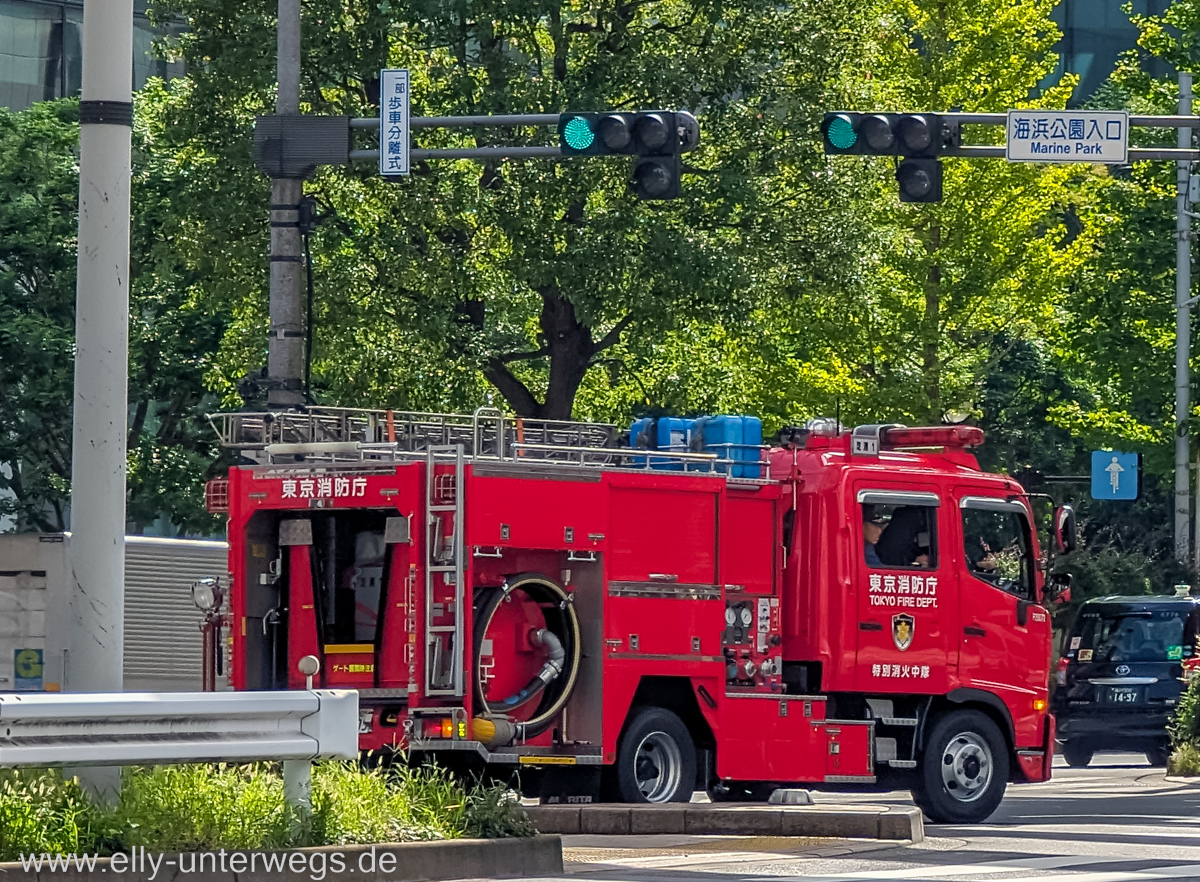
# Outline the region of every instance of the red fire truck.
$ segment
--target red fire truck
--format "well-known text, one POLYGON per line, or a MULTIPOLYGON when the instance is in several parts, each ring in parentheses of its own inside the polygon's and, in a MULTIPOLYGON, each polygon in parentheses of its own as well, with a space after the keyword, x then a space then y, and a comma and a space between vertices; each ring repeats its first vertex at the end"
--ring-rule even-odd
POLYGON ((215 415, 224 444, 239 451, 244 463, 207 487, 210 510, 228 512, 233 683, 243 689, 301 688, 300 659, 320 659, 319 686, 360 690, 362 749, 398 748, 452 765, 472 761, 496 772, 518 768, 523 788, 551 786, 628 802, 686 801, 698 786, 717 799, 753 799, 783 783, 850 784, 901 780, 935 822, 981 821, 995 810, 1009 782, 1049 779, 1056 728, 1046 706, 1052 631, 1030 497, 1011 478, 982 472, 970 450, 984 439, 977 427, 862 426, 846 432, 828 420, 781 433, 781 441, 754 454, 756 477, 747 477, 744 454, 630 449, 611 425, 515 419, 489 409, 462 416, 312 408, 299 413, 215 415))

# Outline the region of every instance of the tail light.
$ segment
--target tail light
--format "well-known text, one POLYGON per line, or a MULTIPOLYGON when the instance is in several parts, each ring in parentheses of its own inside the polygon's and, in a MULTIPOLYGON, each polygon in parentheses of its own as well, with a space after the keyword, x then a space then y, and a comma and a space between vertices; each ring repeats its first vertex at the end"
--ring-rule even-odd
POLYGON ((1066 676, 1069 660, 1066 656, 1059 659, 1057 670, 1056 681, 1059 686, 1066 686, 1066 676))
POLYGON ((427 718, 421 721, 421 728, 420 737, 426 740, 433 739, 452 739, 454 726, 452 718, 427 718))
POLYGON ((207 481, 205 488, 205 503, 207 511, 211 513, 227 513, 229 509, 229 480, 225 478, 218 478, 207 481))

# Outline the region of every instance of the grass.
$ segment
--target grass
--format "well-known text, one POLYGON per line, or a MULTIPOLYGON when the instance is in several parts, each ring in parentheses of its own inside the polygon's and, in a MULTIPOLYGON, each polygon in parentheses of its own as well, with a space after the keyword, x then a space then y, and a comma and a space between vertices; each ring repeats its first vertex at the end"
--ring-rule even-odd
POLYGON ((350 763, 325 763, 314 768, 311 812, 296 813, 285 804, 279 765, 192 765, 123 770, 120 800, 113 806, 99 806, 90 801, 77 783, 54 770, 19 770, 0 773, 0 860, 15 860, 23 853, 117 853, 142 845, 152 851, 183 851, 225 849, 261 850, 304 846, 467 838, 496 838, 531 835, 536 831, 519 806, 506 798, 504 787, 476 785, 466 789, 432 766, 364 770, 350 763))

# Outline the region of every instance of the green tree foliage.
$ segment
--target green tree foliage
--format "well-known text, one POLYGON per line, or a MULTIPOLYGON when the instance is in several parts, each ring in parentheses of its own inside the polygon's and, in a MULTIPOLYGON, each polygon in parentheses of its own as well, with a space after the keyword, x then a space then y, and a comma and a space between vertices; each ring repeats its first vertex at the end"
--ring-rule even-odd
POLYGON ((0 514, 15 516, 19 523, 53 530, 63 525, 71 460, 70 431, 76 257, 74 247, 78 193, 77 144, 77 107, 63 103, 39 105, 21 115, 0 110, 0 465, 0 514))
MULTIPOLYGON (((1039 340, 1059 319, 1069 281, 1091 250, 1092 230, 1069 229, 1063 217, 1075 201, 1074 179, 1087 172, 1073 166, 1007 163, 1001 159, 945 159, 944 201, 934 205, 899 204, 890 160, 859 159, 864 198, 870 200, 872 224, 887 235, 860 300, 844 307, 844 326, 852 336, 829 334, 823 352, 838 352, 848 362, 852 412, 933 421, 979 416, 982 384, 1005 351, 999 341, 1039 340)), ((1052 0, 896 0, 882 3, 882 31, 874 53, 862 59, 848 86, 861 108, 921 108, 997 112, 1013 107, 1063 107, 1074 85, 1073 77, 1038 92, 1037 87, 1055 68, 1054 46, 1061 34, 1050 18, 1052 0)), ((977 143, 998 139, 997 129, 965 127, 965 141, 977 143)))
MULTIPOLYGON (((0 464, 1 514, 14 515, 18 528, 61 530, 67 526, 71 452, 78 170, 78 105, 74 100, 41 104, 17 114, 0 109, 0 464)), ((165 516, 176 530, 208 532, 216 525, 203 509, 203 483, 217 456, 202 418, 204 407, 215 404, 202 385, 205 364, 217 347, 224 322, 201 297, 200 276, 179 270, 178 250, 186 236, 174 204, 187 171, 178 159, 156 152, 151 131, 139 121, 135 135, 131 277, 129 486, 128 519, 136 531, 165 516)))
MULTIPOLYGON (((346 3, 316 0, 305 5, 304 103, 313 110, 373 115, 365 82, 384 63, 412 69, 414 113, 421 115, 563 110, 569 108, 693 107, 701 117, 703 148, 688 157, 687 197, 670 204, 639 204, 627 190, 628 160, 417 164, 411 178, 399 183, 380 180, 370 166, 319 172, 309 189, 337 213, 313 238, 318 298, 314 368, 327 400, 409 406, 480 401, 480 375, 519 413, 560 419, 572 415, 578 389, 596 365, 619 371, 626 355, 698 317, 744 323, 765 291, 786 287, 798 264, 811 285, 831 284, 851 263, 853 235, 811 138, 833 74, 855 43, 860 12, 851 4, 658 0, 654 2, 545 0, 518 6, 497 2, 346 3)), ((177 46, 192 71, 186 92, 167 99, 181 149, 200 150, 247 169, 246 154, 229 147, 247 141, 251 114, 269 110, 273 63, 269 55, 223 48, 264 44, 274 5, 266 0, 237 4, 213 0, 173 0, 165 10, 187 16, 189 32, 177 46)), ((261 271, 227 260, 223 271, 244 294, 214 378, 227 391, 260 364, 265 302, 261 271)), ((544 143, 554 135, 544 130, 433 132, 419 139, 427 146, 544 143)), ((263 186, 246 188, 247 207, 262 218, 263 186)))
MULTIPOLYGON (((832 193, 858 237, 836 286, 815 284, 801 259, 756 304, 751 319, 697 316, 687 327, 649 353, 638 353, 636 381, 605 389, 604 377, 589 386, 589 395, 683 411, 733 407, 761 412, 773 423, 840 413, 847 422, 986 420, 987 385, 1014 346, 1029 344, 1048 358, 1069 305, 1067 299, 1082 267, 1093 257, 1102 222, 1082 223, 1079 218, 1094 171, 1086 167, 1007 163, 1002 159, 945 159, 944 201, 935 205, 899 204, 892 157, 827 157, 823 172, 835 182, 832 193)), ((1050 16, 1050 0, 969 2, 948 0, 880 0, 872 6, 870 41, 839 69, 840 102, 825 107, 864 110, 928 109, 1000 112, 1012 107, 1063 107, 1070 96, 1074 77, 1039 90, 1055 69, 1054 46, 1061 36, 1050 16)), ((1000 141, 997 129, 967 126, 966 142, 1000 141)))

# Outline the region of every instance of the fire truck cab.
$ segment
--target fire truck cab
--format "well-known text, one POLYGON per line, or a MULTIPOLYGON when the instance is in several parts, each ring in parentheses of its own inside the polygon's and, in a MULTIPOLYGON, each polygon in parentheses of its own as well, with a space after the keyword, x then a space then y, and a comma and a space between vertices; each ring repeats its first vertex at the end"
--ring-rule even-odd
POLYGON ((304 688, 299 659, 316 656, 321 687, 359 689, 363 750, 399 750, 518 775, 521 788, 549 800, 686 801, 700 788, 717 800, 762 798, 779 784, 846 785, 898 779, 935 822, 978 822, 993 813, 1009 782, 1049 779, 1055 732, 1047 707, 1051 630, 1032 508, 1021 487, 1007 476, 982 473, 970 452, 984 437, 973 427, 864 426, 847 433, 827 420, 784 433, 781 443, 755 450, 752 468, 744 451, 659 451, 623 446, 614 426, 515 419, 490 410, 462 416, 312 408, 291 414, 219 414, 213 423, 245 462, 209 486, 210 509, 229 512, 232 672, 235 689, 304 688))

